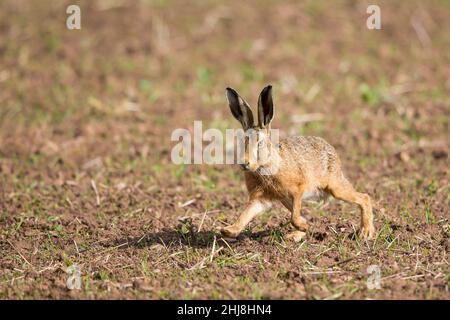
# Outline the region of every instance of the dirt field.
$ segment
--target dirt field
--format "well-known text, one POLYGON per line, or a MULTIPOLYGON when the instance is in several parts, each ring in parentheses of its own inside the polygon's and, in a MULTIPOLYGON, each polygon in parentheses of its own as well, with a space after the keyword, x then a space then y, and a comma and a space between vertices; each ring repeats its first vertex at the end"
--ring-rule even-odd
POLYGON ((367 30, 366 1, 188 1, 169 0, 113 1, 4 1, 0 1, 0 299, 70 298, 93 299, 126 298, 164 299, 450 299, 448 250, 450 233, 449 124, 450 102, 450 1, 376 1, 382 12, 382 30, 367 30), (267 84, 273 84, 276 114, 273 126, 284 134, 319 135, 337 147, 347 175, 359 191, 371 194, 375 209, 376 240, 365 241, 353 235, 359 224, 359 208, 333 199, 305 204, 303 213, 312 226, 305 240, 297 244, 284 239, 291 229, 288 212, 279 205, 254 220, 236 241, 224 240, 216 230, 235 221, 247 200, 241 169, 232 165, 174 165, 171 161, 171 133, 176 127, 192 130, 195 119, 203 121, 203 128, 239 128, 239 124, 232 118, 225 97, 225 87, 233 86, 255 107, 260 90, 267 84), (74 3, 81 5, 82 30, 66 29, 66 5, 74 3), (381 273, 381 289, 367 289, 369 265, 377 265, 381 273), (74 265, 81 271, 81 290, 68 290, 66 282, 74 265))

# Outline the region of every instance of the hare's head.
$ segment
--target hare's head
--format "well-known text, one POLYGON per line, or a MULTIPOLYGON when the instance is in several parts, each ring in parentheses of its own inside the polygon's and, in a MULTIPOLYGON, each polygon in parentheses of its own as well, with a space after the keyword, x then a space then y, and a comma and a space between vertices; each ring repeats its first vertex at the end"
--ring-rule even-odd
POLYGON ((272 97, 272 86, 269 85, 263 89, 259 97, 258 104, 258 123, 254 124, 254 117, 249 105, 233 88, 226 88, 227 97, 232 114, 241 124, 245 133, 245 151, 241 166, 246 170, 262 173, 273 166, 275 149, 271 138, 272 132, 270 128, 270 124, 273 119, 274 113, 274 107, 272 97))

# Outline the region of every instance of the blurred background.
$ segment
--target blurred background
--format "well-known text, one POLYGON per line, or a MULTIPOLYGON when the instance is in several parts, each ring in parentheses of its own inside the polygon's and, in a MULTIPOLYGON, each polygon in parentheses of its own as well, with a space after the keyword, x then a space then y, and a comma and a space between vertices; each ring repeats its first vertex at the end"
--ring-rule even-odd
MULTIPOLYGON (((0 197, 1 297, 50 297, 254 298, 395 297, 448 298, 448 265, 443 258, 448 247, 449 172, 448 165, 450 93, 450 1, 376 1, 381 10, 381 30, 369 30, 366 26, 368 1, 214 1, 144 0, 62 1, 0 0, 0 197), (193 129, 193 120, 203 120, 203 128, 239 128, 239 124, 232 118, 225 98, 224 87, 233 86, 254 108, 262 87, 272 83, 276 108, 274 128, 280 128, 283 134, 319 135, 329 141, 339 151, 347 174, 358 189, 372 195, 376 209, 376 224, 381 233, 370 258, 384 263, 384 274, 412 276, 418 248, 426 248, 421 257, 430 272, 412 282, 394 275, 383 291, 368 293, 361 278, 336 277, 330 284, 319 277, 306 278, 301 285, 287 269, 302 274, 304 267, 321 270, 347 257, 359 245, 347 239, 342 250, 329 226, 345 234, 359 224, 358 209, 338 202, 303 209, 316 228, 308 245, 294 254, 282 247, 288 214, 279 208, 252 223, 253 232, 272 230, 257 236, 248 231, 243 242, 227 247, 206 268, 209 274, 189 273, 211 250, 215 228, 233 222, 246 200, 242 177, 235 166, 173 165, 170 160, 172 130, 179 128, 193 129), (75 263, 83 265, 83 291, 66 290, 64 268, 75 263), (73 3, 81 7, 81 30, 66 29, 66 8, 73 3), (411 253, 415 259, 384 252, 388 246, 411 253), (328 253, 312 259, 319 251, 314 245, 332 248, 328 253), (263 258, 249 258, 256 248, 263 258), (256 273, 263 260, 264 272, 256 273), (170 258, 181 251, 181 258, 170 258), (183 289, 177 287, 182 276, 183 289)), ((347 272, 366 270, 359 260, 347 272)))

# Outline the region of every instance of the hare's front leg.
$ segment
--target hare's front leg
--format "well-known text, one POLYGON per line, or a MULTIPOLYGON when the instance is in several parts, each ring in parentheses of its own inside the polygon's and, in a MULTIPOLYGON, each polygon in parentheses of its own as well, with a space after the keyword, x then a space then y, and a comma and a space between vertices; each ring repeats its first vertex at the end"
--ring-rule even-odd
POLYGON ((269 202, 258 199, 251 199, 245 210, 241 214, 235 223, 221 229, 222 234, 225 236, 234 238, 238 236, 240 233, 254 217, 263 211, 269 209, 271 205, 269 202))
POLYGON ((297 230, 290 233, 286 236, 287 239, 291 239, 298 243, 305 235, 309 227, 305 218, 301 216, 301 208, 303 192, 293 195, 292 200, 286 199, 282 201, 283 205, 291 212, 291 223, 297 230))

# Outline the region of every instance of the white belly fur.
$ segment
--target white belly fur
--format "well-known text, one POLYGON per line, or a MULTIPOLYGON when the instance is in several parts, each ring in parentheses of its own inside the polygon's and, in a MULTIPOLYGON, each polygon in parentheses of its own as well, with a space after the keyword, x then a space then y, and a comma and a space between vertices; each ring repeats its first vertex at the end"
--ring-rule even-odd
POLYGON ((321 192, 320 192, 316 190, 312 191, 307 190, 303 193, 302 200, 312 200, 319 199, 321 196, 321 192))

